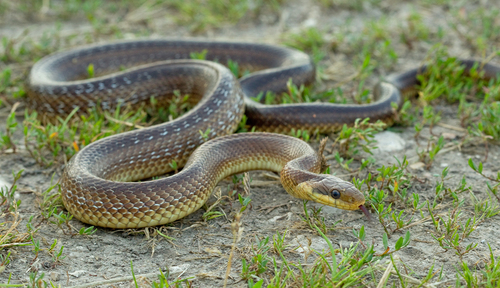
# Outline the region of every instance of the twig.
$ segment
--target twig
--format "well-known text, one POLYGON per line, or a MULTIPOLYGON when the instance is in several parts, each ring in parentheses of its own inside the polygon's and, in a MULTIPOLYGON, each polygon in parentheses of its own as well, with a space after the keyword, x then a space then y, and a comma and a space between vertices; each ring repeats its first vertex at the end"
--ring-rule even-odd
POLYGON ((444 123, 441 122, 437 123, 437 125, 442 127, 445 128, 461 132, 467 132, 467 130, 461 127, 459 127, 451 125, 444 123))
POLYGON ((392 264, 393 263, 389 262, 387 267, 377 286, 377 288, 381 288, 385 287, 385 285, 389 276, 389 274, 393 271, 392 264))
POLYGON ((108 115, 105 115, 105 118, 110 121, 130 127, 133 127, 137 129, 142 129, 146 127, 140 125, 124 121, 116 119, 108 115))

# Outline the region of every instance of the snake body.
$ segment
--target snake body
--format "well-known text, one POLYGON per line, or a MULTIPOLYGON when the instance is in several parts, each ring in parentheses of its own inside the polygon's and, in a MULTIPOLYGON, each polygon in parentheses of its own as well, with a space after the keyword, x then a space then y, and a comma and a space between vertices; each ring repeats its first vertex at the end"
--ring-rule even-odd
MULTIPOLYGON (((178 90, 197 103, 191 111, 173 121, 108 137, 90 144, 72 157, 64 171, 60 182, 63 201, 67 209, 79 220, 94 225, 112 228, 134 228, 164 224, 177 220, 199 209, 206 201, 219 181, 232 174, 255 169, 280 172, 282 186, 293 196, 349 210, 358 209, 364 202, 364 197, 352 184, 330 175, 319 174, 324 159, 315 153, 306 142, 288 136, 266 133, 245 133, 227 136, 235 130, 245 111, 248 124, 261 131, 287 133, 293 128, 321 132, 329 132, 358 118, 380 119, 391 123, 394 112, 391 102, 401 106, 401 92, 416 85, 416 69, 379 83, 374 90, 377 101, 367 105, 340 105, 325 103, 312 103, 281 105, 264 105, 249 99, 264 91, 279 93, 287 90, 286 82, 290 79, 297 85, 310 84, 314 79, 314 65, 306 54, 292 49, 261 44, 175 40, 143 40, 96 45, 54 54, 44 58, 35 64, 31 71, 28 88, 28 106, 49 118, 70 113, 75 107, 90 108, 99 105, 104 109, 112 109, 126 102, 135 105, 155 97, 159 103, 167 103, 178 90), (238 80, 222 65, 230 60, 237 62, 241 70, 256 71, 238 80), (173 176, 148 182, 131 182, 170 172, 172 160, 185 169, 173 176), (207 50, 206 59, 211 61, 189 60, 191 52, 201 52, 207 50), (86 79, 89 64, 94 66, 96 78, 86 79), (199 132, 207 131, 208 142, 199 132)), ((490 75, 498 73, 498 68, 491 66, 490 75)))

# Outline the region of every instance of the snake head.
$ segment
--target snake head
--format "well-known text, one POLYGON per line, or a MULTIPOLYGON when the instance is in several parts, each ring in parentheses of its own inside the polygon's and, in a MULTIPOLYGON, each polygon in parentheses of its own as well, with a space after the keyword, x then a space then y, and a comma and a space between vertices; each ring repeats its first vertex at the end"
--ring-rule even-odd
POLYGON ((305 196, 310 200, 326 205, 346 210, 356 210, 361 208, 359 207, 365 203, 365 199, 362 193, 351 183, 331 175, 322 175, 322 177, 305 181, 299 184, 299 188, 303 191, 302 196, 305 196))

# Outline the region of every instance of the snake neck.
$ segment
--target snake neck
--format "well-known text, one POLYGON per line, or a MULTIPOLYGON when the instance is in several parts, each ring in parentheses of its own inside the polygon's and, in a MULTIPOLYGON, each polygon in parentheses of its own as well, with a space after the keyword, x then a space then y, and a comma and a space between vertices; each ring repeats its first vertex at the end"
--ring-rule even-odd
POLYGON ((306 200, 315 200, 310 197, 309 191, 299 184, 312 181, 319 181, 323 177, 320 173, 321 171, 322 157, 316 154, 306 155, 286 163, 282 169, 280 175, 280 181, 287 192, 294 197, 306 200))

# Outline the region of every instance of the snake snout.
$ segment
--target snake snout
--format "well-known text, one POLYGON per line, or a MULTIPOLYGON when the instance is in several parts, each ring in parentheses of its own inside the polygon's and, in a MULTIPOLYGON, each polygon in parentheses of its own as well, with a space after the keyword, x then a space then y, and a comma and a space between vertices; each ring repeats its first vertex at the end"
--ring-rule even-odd
POLYGON ((346 210, 358 210, 360 206, 365 203, 364 195, 351 183, 331 175, 324 175, 324 177, 318 181, 311 181, 312 192, 312 197, 316 202, 346 210))

